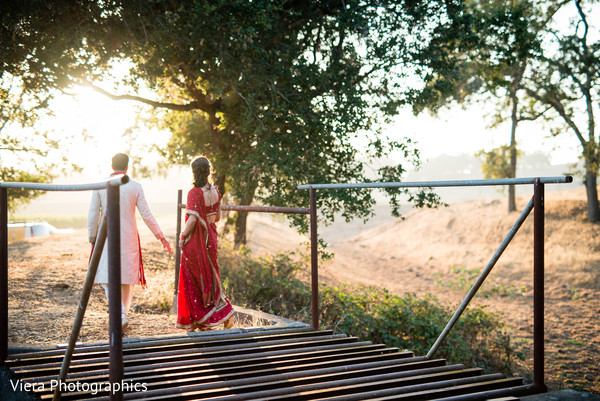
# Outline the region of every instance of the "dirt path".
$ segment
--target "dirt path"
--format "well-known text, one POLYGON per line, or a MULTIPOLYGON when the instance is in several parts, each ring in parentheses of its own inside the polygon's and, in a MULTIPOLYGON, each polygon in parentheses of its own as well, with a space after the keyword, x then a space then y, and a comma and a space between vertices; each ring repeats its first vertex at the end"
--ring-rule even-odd
MULTIPOLYGON (((90 249, 85 230, 78 230, 72 234, 35 238, 9 244, 9 342, 20 344, 32 344, 50 347, 67 342, 75 315, 80 292, 85 278, 90 249)), ((150 284, 147 290, 137 288, 134 297, 135 312, 132 314, 134 322, 126 334, 133 337, 176 332, 174 316, 164 312, 167 300, 171 301, 172 293, 173 272, 168 256, 163 253, 160 244, 142 240, 147 279, 150 284)), ((108 320, 106 299, 100 286, 94 285, 80 336, 80 342, 106 341, 108 320)))

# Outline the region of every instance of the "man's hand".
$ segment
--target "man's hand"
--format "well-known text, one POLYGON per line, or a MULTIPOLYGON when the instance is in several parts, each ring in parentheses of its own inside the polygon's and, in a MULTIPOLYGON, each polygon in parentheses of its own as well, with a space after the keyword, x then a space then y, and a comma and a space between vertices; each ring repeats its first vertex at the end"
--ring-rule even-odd
POLYGON ((161 239, 161 243, 162 243, 164 248, 168 250, 169 254, 170 257, 171 253, 171 248, 169 243, 164 237, 162 238, 161 239))

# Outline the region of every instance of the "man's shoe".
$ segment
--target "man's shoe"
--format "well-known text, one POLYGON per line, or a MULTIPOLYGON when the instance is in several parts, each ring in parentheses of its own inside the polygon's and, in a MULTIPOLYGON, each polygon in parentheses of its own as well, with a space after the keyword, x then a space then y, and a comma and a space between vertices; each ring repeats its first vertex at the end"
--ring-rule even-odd
POLYGON ((122 324, 122 332, 123 332, 128 328, 129 324, 129 323, 126 316, 124 315, 121 316, 122 324))

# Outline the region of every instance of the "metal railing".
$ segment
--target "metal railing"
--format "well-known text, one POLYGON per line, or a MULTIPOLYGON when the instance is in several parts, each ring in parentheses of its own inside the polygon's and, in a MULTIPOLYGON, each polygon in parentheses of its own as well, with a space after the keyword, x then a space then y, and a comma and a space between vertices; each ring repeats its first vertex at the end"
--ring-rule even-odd
MULTIPOLYGON (((534 210, 534 335, 534 372, 532 390, 538 392, 545 392, 544 374, 544 184, 572 183, 572 176, 559 177, 522 178, 516 179, 377 183, 331 184, 315 184, 298 186, 299 190, 309 189, 310 208, 292 208, 222 205, 222 211, 235 211, 308 214, 310 219, 311 265, 311 285, 312 295, 311 302, 312 324, 315 329, 319 329, 318 292, 317 205, 316 190, 339 189, 384 188, 455 187, 510 185, 533 185, 534 191, 533 197, 519 217, 500 246, 428 353, 427 358, 432 357, 478 290, 503 252, 531 211, 534 210)), ((128 182, 127 176, 117 176, 108 180, 91 184, 65 185, 23 183, 0 183, 0 313, 0 362, 4 362, 8 354, 8 252, 7 207, 8 203, 7 188, 16 188, 49 191, 82 191, 107 188, 108 202, 106 217, 106 230, 108 234, 109 269, 109 360, 110 368, 109 379, 111 383, 121 383, 123 379, 122 335, 120 313, 120 235, 119 212, 119 185, 128 182)), ((79 310, 61 370, 61 377, 68 369, 69 352, 72 352, 78 333, 77 325, 82 323, 79 310)), ((187 206, 182 203, 182 190, 178 192, 177 209, 177 239, 181 231, 181 210, 187 206)), ((178 287, 177 283, 181 256, 180 250, 176 248, 176 263, 175 292, 178 287)), ((122 399, 122 391, 111 392, 111 399, 122 399)), ((95 259, 93 254, 90 261, 91 268, 95 259)), ((89 268, 86 283, 92 275, 89 268)))
MULTIPOLYGON (((531 387, 532 392, 543 392, 547 390, 544 380, 544 184, 552 184, 571 183, 574 179, 570 176, 546 177, 480 180, 431 181, 419 182, 352 183, 342 184, 313 184, 297 186, 301 190, 310 190, 310 210, 315 212, 314 224, 316 224, 316 190, 341 189, 353 189, 382 188, 386 189, 403 188, 467 187, 480 186, 513 185, 533 185, 533 196, 513 226, 504 240, 482 272, 427 354, 427 358, 431 359, 473 298, 531 211, 534 210, 534 233, 533 246, 534 260, 533 264, 534 320, 533 330, 534 346, 533 354, 534 362, 533 383, 531 387)), ((318 270, 313 268, 313 274, 318 274, 318 270)), ((313 315, 318 312, 313 309, 313 315)))
MULTIPOLYGON (((113 389, 118 382, 118 390, 111 392, 111 400, 122 400, 121 384, 123 380, 122 329, 121 324, 121 279, 120 272, 121 268, 120 249, 120 216, 119 187, 129 181, 129 177, 125 175, 116 175, 104 181, 92 183, 67 185, 31 183, 0 183, 0 363, 4 364, 8 354, 8 189, 26 189, 44 191, 85 191, 107 189, 107 209, 100 225, 98 237, 91 257, 85 284, 78 307, 77 313, 58 379, 65 381, 92 287, 95 274, 105 241, 108 241, 109 331, 109 380, 113 389)), ((60 399, 60 385, 56 387, 53 400, 60 399)))

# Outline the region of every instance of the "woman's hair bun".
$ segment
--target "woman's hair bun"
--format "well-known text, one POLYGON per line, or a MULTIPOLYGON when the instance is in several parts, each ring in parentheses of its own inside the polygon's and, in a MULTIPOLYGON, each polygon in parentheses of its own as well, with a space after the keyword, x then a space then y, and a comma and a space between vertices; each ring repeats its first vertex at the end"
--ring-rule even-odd
POLYGON ((205 186, 211 173, 211 165, 208 159, 202 156, 195 159, 191 164, 192 171, 194 176, 194 186, 199 187, 205 186))

